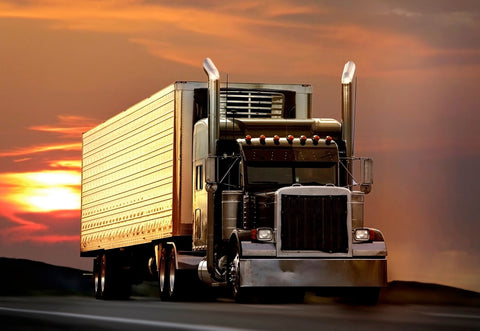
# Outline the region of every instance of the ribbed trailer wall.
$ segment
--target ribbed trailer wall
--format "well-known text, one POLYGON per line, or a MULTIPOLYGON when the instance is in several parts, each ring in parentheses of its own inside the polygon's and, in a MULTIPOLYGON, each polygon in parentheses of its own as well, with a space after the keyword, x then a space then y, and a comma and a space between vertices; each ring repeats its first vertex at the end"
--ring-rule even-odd
POLYGON ((149 242, 153 240, 171 236, 173 230, 175 151, 174 145, 175 137, 175 86, 172 85, 85 133, 83 139, 82 204, 81 252, 130 246, 149 242))

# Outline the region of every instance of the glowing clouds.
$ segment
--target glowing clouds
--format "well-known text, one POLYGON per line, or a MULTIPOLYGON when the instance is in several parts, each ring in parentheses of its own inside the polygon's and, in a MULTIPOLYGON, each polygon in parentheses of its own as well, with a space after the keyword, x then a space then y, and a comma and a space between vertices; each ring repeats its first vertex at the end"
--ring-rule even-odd
POLYGON ((51 143, 45 143, 27 146, 12 146, 6 150, 0 151, 0 156, 4 161, 4 169, 0 169, 0 220, 0 236, 3 243, 26 242, 31 242, 52 244, 60 242, 74 242, 79 240, 78 227, 80 215, 80 207, 81 163, 80 159, 81 143, 81 133, 89 129, 97 121, 81 116, 58 115, 56 124, 30 126, 29 130, 38 132, 43 136, 54 135, 51 143))
POLYGON ((82 133, 88 131, 92 127, 96 125, 98 121, 88 118, 82 116, 64 115, 58 115, 58 122, 54 125, 48 125, 32 126, 28 129, 32 130, 51 133, 55 133, 65 138, 68 138, 76 140, 80 137, 82 133))
POLYGON ((35 242, 50 243, 70 241, 78 241, 77 226, 79 218, 80 198, 80 184, 81 176, 79 171, 53 171, 47 170, 38 172, 18 173, 6 173, 0 174, 0 193, 2 197, 0 204, 0 214, 3 223, 1 227, 0 236, 3 242, 35 242))

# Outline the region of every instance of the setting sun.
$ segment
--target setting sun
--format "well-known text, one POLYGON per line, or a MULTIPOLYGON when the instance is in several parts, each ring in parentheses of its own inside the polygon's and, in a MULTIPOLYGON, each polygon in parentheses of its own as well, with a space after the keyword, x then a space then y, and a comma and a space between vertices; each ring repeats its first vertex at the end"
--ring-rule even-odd
POLYGON ((80 206, 80 200, 78 195, 73 189, 62 187, 51 187, 53 188, 35 189, 31 190, 26 198, 26 202, 37 211, 46 211, 72 209, 78 209, 80 206))
POLYGON ((76 171, 43 171, 39 172, 1 174, 1 181, 3 184, 2 191, 4 199, 9 201, 25 210, 33 212, 41 212, 59 210, 71 210, 80 208, 80 173, 76 171))

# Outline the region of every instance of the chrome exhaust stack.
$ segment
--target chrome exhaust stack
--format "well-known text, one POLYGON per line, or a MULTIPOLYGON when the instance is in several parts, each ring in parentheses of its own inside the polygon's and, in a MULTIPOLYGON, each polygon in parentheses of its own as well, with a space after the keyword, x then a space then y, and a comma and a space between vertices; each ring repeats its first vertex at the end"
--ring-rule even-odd
POLYGON ((208 156, 205 175, 206 175, 206 189, 208 193, 207 229, 208 233, 207 238, 207 253, 206 266, 210 275, 214 275, 214 247, 215 197, 217 186, 216 157, 217 152, 216 147, 219 136, 219 131, 220 85, 219 80, 220 76, 216 67, 210 58, 206 58, 203 64, 204 70, 208 76, 208 150, 208 156))
POLYGON ((219 116, 220 100, 219 95, 220 91, 219 84, 219 80, 220 76, 218 71, 212 60, 209 58, 205 58, 203 66, 205 71, 208 76, 209 81, 208 84, 208 118, 209 136, 208 145, 209 157, 216 157, 216 143, 219 138, 219 116))
POLYGON ((345 142, 346 146, 347 169, 349 173, 347 176, 347 186, 353 186, 352 167, 352 158, 354 155, 354 117, 352 83, 355 71, 355 62, 350 61, 345 64, 341 80, 342 84, 342 140, 345 142))

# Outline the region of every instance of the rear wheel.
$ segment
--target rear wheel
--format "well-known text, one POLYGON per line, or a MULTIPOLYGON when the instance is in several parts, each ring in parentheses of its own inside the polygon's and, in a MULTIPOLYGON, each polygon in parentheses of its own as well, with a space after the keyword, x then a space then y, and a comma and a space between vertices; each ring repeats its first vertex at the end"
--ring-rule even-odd
POLYGON ((168 267, 167 262, 167 254, 166 247, 161 247, 160 250, 158 266, 159 280, 159 284, 160 298, 165 301, 168 297, 168 293, 167 295, 168 290, 167 283, 168 282, 167 275, 167 271, 168 267))
POLYGON ((100 261, 99 283, 99 293, 98 297, 101 299, 105 299, 109 298, 111 290, 109 289, 111 280, 110 279, 111 267, 107 264, 111 262, 109 262, 106 254, 102 254, 100 261))
POLYGON ((160 296, 162 300, 167 301, 171 301, 177 299, 178 297, 179 288, 177 288, 177 266, 176 255, 177 253, 174 245, 170 245, 162 248, 160 257, 159 268, 159 278, 160 296))
POLYGON ((169 269, 168 285, 169 295, 170 299, 175 298, 178 291, 176 288, 176 278, 177 274, 176 251, 174 246, 171 247, 169 258, 169 266, 168 271, 169 269))
POLYGON ((93 270, 94 290, 94 294, 95 298, 99 299, 101 298, 100 281, 100 268, 101 256, 98 256, 94 259, 93 264, 93 270))
POLYGON ((94 296, 98 299, 124 299, 130 297, 130 283, 127 271, 124 269, 117 256, 111 254, 104 253, 99 258, 98 272, 95 276, 95 285, 96 291, 94 296))

